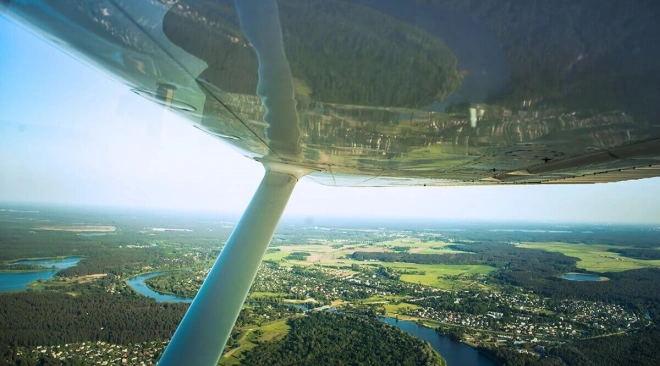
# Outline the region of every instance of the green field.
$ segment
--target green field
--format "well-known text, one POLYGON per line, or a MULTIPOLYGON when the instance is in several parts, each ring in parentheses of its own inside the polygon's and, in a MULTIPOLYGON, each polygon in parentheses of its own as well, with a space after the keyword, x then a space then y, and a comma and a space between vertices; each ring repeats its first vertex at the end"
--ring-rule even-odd
POLYGON ((401 275, 401 280, 406 282, 417 283, 442 289, 462 289, 470 287, 485 287, 479 280, 486 275, 496 270, 496 268, 484 265, 452 265, 438 264, 432 265, 408 263, 378 263, 381 265, 402 271, 424 271, 426 274, 405 274, 401 275))
POLYGON ((257 344, 262 342, 280 339, 286 335, 290 328, 287 324, 287 319, 282 319, 260 326, 250 326, 243 329, 243 332, 238 339, 236 347, 223 355, 218 365, 236 365, 241 363, 243 353, 257 346, 257 344))
POLYGON ((284 297, 287 295, 284 293, 278 292, 280 293, 272 292, 253 292, 249 294, 250 299, 251 298, 270 297, 284 297))
POLYGON ((518 246, 522 248, 539 249, 552 252, 559 252, 571 257, 580 259, 576 264, 577 267, 589 271, 601 273, 608 272, 619 272, 634 269, 654 267, 660 267, 660 260, 644 260, 625 257, 613 252, 607 251, 610 249, 619 248, 614 246, 593 244, 574 244, 555 242, 547 243, 525 243, 518 246))
POLYGON ((409 246, 411 253, 422 253, 427 254, 457 252, 447 247, 453 243, 435 242, 429 242, 423 243, 416 239, 398 239, 370 245, 347 245, 340 248, 332 248, 326 245, 300 245, 279 247, 281 251, 267 254, 265 259, 278 261, 282 266, 301 265, 318 265, 328 267, 349 268, 353 265, 363 266, 382 266, 394 269, 401 272, 408 271, 424 272, 424 274, 401 274, 401 281, 420 284, 448 290, 459 290, 478 287, 487 288, 481 281, 484 276, 496 270, 496 268, 484 265, 459 265, 400 263, 369 261, 359 261, 348 258, 354 251, 362 251, 383 252, 392 251, 393 247, 409 246), (295 251, 309 252, 311 255, 304 261, 290 260, 284 259, 288 254, 295 251))

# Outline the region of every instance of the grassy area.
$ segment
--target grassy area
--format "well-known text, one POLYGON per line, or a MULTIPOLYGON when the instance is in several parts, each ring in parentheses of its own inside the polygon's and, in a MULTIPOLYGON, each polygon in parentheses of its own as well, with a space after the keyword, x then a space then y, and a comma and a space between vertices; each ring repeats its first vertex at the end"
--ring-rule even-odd
MULTIPOLYGON (((319 265, 327 267, 336 267, 348 269, 353 265, 363 266, 383 266, 402 271, 409 271, 424 272, 424 274, 403 274, 400 280, 448 290, 458 290, 477 287, 482 288, 488 288, 480 280, 486 275, 496 270, 492 267, 483 265, 445 265, 441 264, 429 265, 425 264, 403 263, 373 262, 358 261, 345 257, 351 255, 354 251, 365 250, 378 252, 390 251, 393 246, 410 246, 410 252, 419 253, 446 253, 455 251, 448 247, 452 243, 436 242, 429 242, 423 243, 416 239, 397 239, 368 246, 344 246, 340 248, 334 248, 324 245, 301 245, 281 247, 281 251, 267 254, 265 259, 278 260, 282 266, 301 265, 319 265), (283 260, 292 251, 302 251, 312 253, 305 261, 283 260)), ((341 275, 348 275, 343 271, 341 275)))
POLYGON ((280 261, 290 253, 287 251, 277 251, 279 252, 266 253, 264 256, 263 260, 280 261))
POLYGON ((407 310, 414 310, 420 308, 420 306, 414 304, 402 303, 395 304, 391 303, 389 303, 384 305, 385 310, 387 316, 391 316, 403 313, 407 310))
POLYGON ((608 272, 617 272, 640 268, 655 267, 660 267, 660 260, 644 260, 625 257, 613 252, 608 251, 609 249, 618 248, 614 246, 593 244, 574 244, 555 242, 550 242, 546 243, 525 243, 518 246, 522 248, 540 249, 552 252, 559 252, 571 257, 580 259, 576 264, 577 267, 588 271, 601 273, 608 272))
POLYGON ((401 275, 401 280, 406 282, 417 283, 442 289, 462 289, 470 287, 486 287, 479 280, 484 276, 496 270, 496 268, 483 265, 446 265, 442 264, 432 265, 408 263, 379 263, 380 265, 401 271, 423 271, 425 274, 405 274, 401 275))
POLYGON ((241 363, 244 352, 256 347, 259 342, 271 341, 283 338, 286 335, 290 328, 287 324, 287 319, 283 319, 268 323, 267 323, 259 327, 255 325, 246 327, 243 330, 237 341, 237 346, 224 354, 220 360, 219 365, 237 365, 241 363))
POLYGON ((277 321, 263 326, 259 328, 261 331, 261 336, 259 337, 259 341, 268 341, 280 339, 284 337, 288 332, 290 328, 285 319, 280 321, 277 321))
POLYGON ((278 292, 280 293, 272 292, 251 292, 249 296, 250 298, 269 297, 285 297, 288 295, 285 293, 278 292))
POLYGON ((281 246, 279 252, 266 253, 264 260, 283 261, 284 265, 290 264, 303 265, 314 263, 324 265, 335 265, 339 262, 351 261, 345 258, 356 251, 385 252, 391 252, 394 247, 410 247, 410 253, 436 254, 451 253, 457 253, 461 252, 448 247, 453 243, 438 242, 434 241, 430 242, 422 242, 418 239, 404 238, 391 240, 377 243, 370 245, 347 245, 337 248, 333 248, 327 245, 303 245, 281 246), (311 254, 306 261, 295 261, 285 260, 283 259, 293 251, 308 252, 311 254))

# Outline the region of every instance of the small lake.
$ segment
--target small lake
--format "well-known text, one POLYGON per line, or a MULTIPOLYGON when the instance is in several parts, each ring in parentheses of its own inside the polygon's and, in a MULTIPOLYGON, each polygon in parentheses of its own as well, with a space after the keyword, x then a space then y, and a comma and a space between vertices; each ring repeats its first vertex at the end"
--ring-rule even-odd
POLYGON ((21 291, 26 290, 29 284, 35 281, 42 280, 46 281, 52 279, 55 274, 61 270, 75 266, 83 258, 77 257, 69 257, 61 260, 46 259, 40 260, 27 260, 11 263, 14 264, 26 264, 37 265, 44 268, 55 268, 49 270, 8 273, 0 273, 0 292, 15 291, 21 291))
POLYGON ((141 294, 145 296, 150 297, 154 299, 158 302, 173 302, 188 303, 192 302, 192 298, 187 298, 174 295, 164 294, 159 293, 149 288, 145 283, 146 279, 152 278, 163 274, 166 272, 158 272, 154 273, 150 273, 141 275, 134 277, 127 281, 128 285, 136 291, 141 294))
POLYGON ((407 333, 415 336, 430 343, 433 348, 446 360, 448 366, 496 366, 494 362, 480 353, 474 348, 470 346, 456 341, 447 336, 443 336, 437 333, 436 330, 418 325, 416 322, 408 321, 398 321, 392 318, 378 318, 382 321, 397 327, 407 333))
POLYGON ((567 273, 562 276, 563 280, 564 279, 572 281, 601 281, 604 277, 600 277, 602 276, 592 274, 576 273, 567 273))

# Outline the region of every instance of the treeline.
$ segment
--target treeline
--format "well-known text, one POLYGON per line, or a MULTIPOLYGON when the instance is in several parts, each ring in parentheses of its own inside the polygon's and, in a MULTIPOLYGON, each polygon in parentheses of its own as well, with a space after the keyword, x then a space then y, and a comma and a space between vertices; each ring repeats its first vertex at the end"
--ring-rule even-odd
POLYGON ((590 282, 564 280, 560 278, 551 276, 544 276, 534 273, 533 268, 528 269, 504 270, 494 274, 494 278, 502 282, 532 290, 545 296, 553 298, 568 298, 618 303, 633 309, 647 307, 654 311, 660 310, 658 300, 660 300, 660 269, 652 268, 637 269, 620 272, 603 273, 610 280, 590 282))
MULTIPOLYGON (((144 266, 150 266, 154 267, 165 263, 167 259, 170 255, 160 248, 121 249, 113 248, 99 248, 92 257, 83 258, 76 266, 68 268, 58 272, 58 276, 65 277, 71 277, 107 273, 115 275, 121 275, 127 272, 134 271, 144 266)), ((191 259, 188 265, 192 265, 193 261, 191 259)), ((179 260, 185 260, 184 257, 179 260)))
POLYGON ((412 253, 370 252, 355 252, 350 256, 356 260, 376 260, 384 262, 403 262, 423 264, 475 264, 488 265, 499 268, 534 268, 539 272, 545 272, 555 274, 575 269, 576 259, 562 254, 533 249, 521 248, 507 244, 497 244, 485 243, 483 244, 464 244, 448 246, 449 248, 467 253, 426 254, 412 253))
POLYGON ((612 252, 617 253, 623 256, 631 258, 646 260, 660 260, 660 250, 656 249, 624 248, 620 249, 611 249, 608 251, 612 252))
POLYGON ((549 346, 541 358, 524 353, 520 353, 515 350, 501 347, 483 350, 501 364, 509 366, 618 366, 622 365, 637 366, 656 365, 660 364, 660 349, 658 345, 660 341, 660 330, 656 328, 647 328, 638 332, 590 339, 554 346, 549 346))
POLYGON ((288 319, 288 324, 291 328, 288 334, 281 340, 264 343, 248 352, 241 364, 248 365, 349 365, 445 365, 444 360, 425 342, 396 328, 369 317, 332 313, 318 312, 305 317, 288 319))
POLYGON ((0 271, 35 271, 44 270, 44 267, 32 264, 0 264, 0 271))
POLYGON ((568 272, 581 271, 575 265, 576 259, 560 253, 554 253, 541 250, 522 248, 507 244, 464 244, 451 246, 451 248, 469 252, 452 254, 427 254, 367 252, 354 252, 350 258, 357 260, 374 260, 384 262, 403 262, 425 264, 456 264, 489 265, 501 269, 490 275, 495 282, 522 287, 552 298, 567 298, 619 303, 632 309, 648 307, 653 312, 660 310, 657 304, 660 297, 660 269, 646 268, 603 274, 609 281, 585 282, 563 280, 560 275, 568 272))
POLYGON ((189 304, 175 303, 159 303, 143 297, 133 298, 106 293, 86 294, 74 297, 63 293, 45 292, 29 292, 0 295, 0 345, 22 346, 53 345, 86 341, 103 341, 118 344, 135 343, 170 338, 181 320, 189 304))
POLYGON ((177 215, 173 214, 136 211, 114 211, 110 209, 94 211, 80 208, 73 211, 58 210, 54 208, 31 208, 33 213, 11 212, 0 212, 0 262, 29 258, 44 258, 76 256, 86 257, 105 256, 114 256, 118 253, 105 250, 124 248, 129 245, 146 246, 156 244, 158 249, 169 250, 169 243, 182 247, 202 248, 206 251, 214 250, 216 254, 231 232, 231 228, 218 222, 219 218, 214 217, 196 216, 192 214, 177 215), (104 233, 92 233, 100 236, 85 236, 91 234, 63 231, 37 230, 39 226, 76 226, 78 225, 102 225, 115 226, 117 231, 104 233), (185 228, 193 231, 151 231, 155 227, 185 228), (31 216, 29 220, 17 220, 21 216, 31 216))
POLYGON ((73 253, 80 256, 85 256, 94 254, 102 245, 102 240, 85 238, 70 232, 38 231, 29 232, 31 227, 13 227, 7 223, 0 223, 0 261, 5 261, 26 258, 49 257, 60 257, 69 256, 73 253))
POLYGON ((311 256, 311 253, 307 252, 293 251, 295 252, 292 252, 283 259, 290 260, 303 261, 307 261, 307 257, 311 256))

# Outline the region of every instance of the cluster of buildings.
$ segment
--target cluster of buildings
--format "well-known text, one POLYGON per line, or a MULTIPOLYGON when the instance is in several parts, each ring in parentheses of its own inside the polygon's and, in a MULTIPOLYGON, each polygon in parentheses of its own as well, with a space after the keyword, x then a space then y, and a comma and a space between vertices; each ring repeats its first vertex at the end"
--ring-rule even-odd
POLYGON ((48 346, 38 346, 29 350, 19 350, 16 356, 21 356, 38 359, 42 358, 46 359, 71 362, 77 364, 118 365, 155 365, 158 358, 162 353, 168 341, 159 341, 149 342, 127 345, 119 345, 99 341, 95 342, 87 342, 48 346))
POLYGON ((620 305, 568 299, 554 301, 530 294, 510 294, 458 292, 443 292, 443 294, 408 300, 411 304, 421 304, 420 308, 406 310, 406 315, 438 321, 442 323, 461 326, 466 329, 483 330, 509 334, 514 336, 541 337, 547 339, 569 339, 617 332, 630 329, 640 321, 638 315, 625 309, 620 305), (505 309, 506 313, 501 311, 488 311, 481 313, 472 313, 446 309, 445 303, 465 303, 476 297, 484 297, 475 300, 489 304, 491 308, 505 309))

